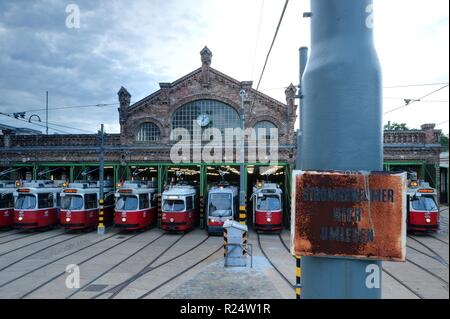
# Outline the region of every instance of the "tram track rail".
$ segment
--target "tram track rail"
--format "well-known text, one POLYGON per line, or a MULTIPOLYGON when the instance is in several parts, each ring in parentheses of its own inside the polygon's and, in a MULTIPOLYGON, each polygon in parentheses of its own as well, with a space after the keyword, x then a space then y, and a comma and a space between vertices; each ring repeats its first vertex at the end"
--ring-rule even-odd
MULTIPOLYGON (((58 237, 63 235, 67 233, 63 232, 49 237, 44 238, 39 240, 13 249, 6 252, 4 252, 0 253, 0 257, 4 256, 8 254, 12 253, 16 251, 30 246, 44 241, 58 237)), ((0 270, 1 272, 1 268, 0 270)))
POLYGON ((406 261, 412 264, 430 275, 442 282, 446 285, 449 286, 449 282, 444 279, 441 277, 437 275, 428 269, 417 263, 413 261, 409 258, 406 258, 406 261))
MULTIPOLYGON (((93 259, 114 248, 121 245, 126 242, 141 234, 133 234, 135 235, 131 235, 125 239, 93 255, 81 261, 76 263, 77 266, 80 266, 85 263, 93 259)), ((26 293, 20 297, 19 298, 19 299, 23 299, 27 297, 33 293, 37 291, 51 282, 55 280, 66 273, 65 271, 62 272, 57 274, 52 277, 26 293)))
POLYGON ((12 236, 13 235, 22 233, 19 231, 15 231, 13 228, 12 230, 2 231, 3 235, 1 237, 0 235, 0 239, 6 237, 12 236))
POLYGON ((448 266, 448 264, 447 263, 443 263, 440 259, 435 256, 429 254, 424 252, 421 250, 409 245, 406 245, 406 247, 415 251, 432 259, 435 260, 440 263, 446 266, 448 266))
POLYGON ((79 234, 79 235, 74 236, 50 245, 38 250, 21 258, 7 265, 0 268, 0 271, 2 271, 24 260, 39 253, 48 249, 52 247, 56 246, 60 244, 76 238, 82 235, 83 234, 79 234))
POLYGON ((420 245, 424 247, 432 253, 440 260, 442 264, 446 265, 448 267, 449 265, 447 261, 437 252, 432 248, 421 241, 409 235, 408 234, 408 238, 412 240, 420 245))
POLYGON ((111 271, 130 259, 131 258, 139 253, 164 236, 165 235, 164 233, 160 235, 153 239, 142 247, 140 248, 130 255, 123 259, 113 266, 109 268, 99 275, 85 284, 77 290, 72 293, 66 297, 64 299, 68 299, 77 294, 81 292, 90 285, 111 271))
POLYGON ((448 246, 449 244, 448 242, 434 235, 429 235, 429 237, 436 239, 434 240, 438 240, 438 241, 443 243, 448 246))
POLYGON ((203 258, 187 268, 179 272, 175 275, 170 278, 157 286, 153 288, 137 298, 138 299, 142 299, 153 293, 157 290, 171 282, 183 274, 187 272, 211 257, 218 252, 224 247, 220 246, 214 251, 210 254, 203 258))
MULTIPOLYGON (((283 246, 287 251, 287 252, 291 253, 290 249, 289 248, 282 237, 281 233, 279 234, 278 235, 278 236, 283 246)), ((294 256, 293 256, 294 258, 296 257, 294 256)))
MULTIPOLYGON (((116 296, 122 291, 130 284, 148 273, 160 268, 161 267, 185 255, 194 250, 206 242, 211 236, 208 235, 195 245, 187 250, 164 262, 153 267, 148 266, 153 264, 157 259, 155 258, 148 264, 138 272, 126 280, 90 298, 95 299, 108 293, 113 292, 113 294, 107 298, 111 299, 116 296)), ((157 258, 159 258, 168 251, 167 247, 157 258)))
MULTIPOLYGON (((144 272, 146 271, 144 270, 151 269, 152 265, 178 243, 182 238, 186 236, 185 232, 183 235, 179 237, 172 243, 161 252, 149 263, 143 268, 142 267, 141 271, 137 273, 144 272)), ((132 281, 124 283, 115 289, 112 295, 107 298, 109 299, 113 299, 131 283, 135 281, 136 280, 132 280, 132 281)))
MULTIPOLYGON (((0 243, 0 245, 1 245, 12 242, 18 240, 19 240, 33 236, 38 234, 40 233, 34 232, 32 233, 28 233, 23 235, 23 236, 11 239, 0 243)), ((17 232, 19 233, 10 234, 13 235, 26 233, 24 232, 17 232)), ((7 237, 6 235, 5 237, 7 237)))
POLYGON ((382 269, 382 271, 388 275, 405 288, 416 296, 420 299, 425 299, 425 297, 420 294, 404 282, 400 279, 394 275, 390 272, 385 269, 382 269))
POLYGON ((289 281, 289 280, 274 264, 262 247, 262 246, 259 233, 257 233, 257 238, 258 246, 264 256, 270 264, 275 270, 284 280, 295 292, 295 285, 289 281))
POLYGON ((111 235, 104 238, 74 251, 64 255, 46 263, 45 264, 28 271, 25 273, 21 275, 11 279, 4 283, 0 284, 0 288, 2 288, 20 279, 25 277, 30 274, 35 272, 45 267, 65 258, 72 255, 89 248, 100 243, 105 241, 117 235, 117 233, 115 233, 111 235))
MULTIPOLYGON (((439 276, 432 272, 421 265, 413 261, 409 258, 405 259, 410 263, 434 277, 448 286, 449 284, 445 279, 439 276)), ((424 299, 424 297, 418 293, 413 289, 407 285, 402 281, 391 273, 384 269, 383 270, 383 271, 406 288, 413 293, 418 297, 422 299, 424 299)), ((407 247, 416 251, 420 253, 441 263, 443 262, 440 259, 436 257, 426 253, 416 248, 409 245, 407 245, 407 247)), ((283 245, 286 250, 286 251, 290 252, 281 235, 280 233, 278 236, 283 245)), ((447 262, 442 264, 448 266, 447 262)))

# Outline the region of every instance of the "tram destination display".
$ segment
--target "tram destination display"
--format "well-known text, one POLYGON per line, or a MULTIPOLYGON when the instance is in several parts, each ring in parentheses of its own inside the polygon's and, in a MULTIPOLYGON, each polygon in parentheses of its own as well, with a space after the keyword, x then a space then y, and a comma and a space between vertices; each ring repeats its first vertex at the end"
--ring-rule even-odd
POLYGON ((292 181, 292 201, 291 236, 292 240, 291 253, 300 256, 347 257, 351 258, 405 261, 406 235, 406 173, 395 173, 358 171, 354 172, 330 171, 294 171, 292 181))

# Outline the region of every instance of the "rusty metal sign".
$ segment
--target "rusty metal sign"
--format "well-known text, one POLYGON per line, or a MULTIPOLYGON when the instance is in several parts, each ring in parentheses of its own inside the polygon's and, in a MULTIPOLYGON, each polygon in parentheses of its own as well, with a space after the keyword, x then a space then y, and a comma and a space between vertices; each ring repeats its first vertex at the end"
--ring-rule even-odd
POLYGON ((291 249, 293 254, 302 256, 347 257, 366 259, 375 259, 397 261, 405 261, 406 231, 406 173, 366 172, 362 171, 352 172, 330 171, 293 171, 292 188, 291 249))

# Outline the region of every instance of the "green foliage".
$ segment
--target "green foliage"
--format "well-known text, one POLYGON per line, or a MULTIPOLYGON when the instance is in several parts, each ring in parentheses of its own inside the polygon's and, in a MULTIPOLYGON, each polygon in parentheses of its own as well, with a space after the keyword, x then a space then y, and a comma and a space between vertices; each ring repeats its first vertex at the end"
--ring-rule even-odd
MULTIPOLYGON (((405 123, 398 123, 394 122, 390 125, 390 130, 391 130, 401 131, 410 130, 407 126, 407 124, 405 123)), ((388 124, 386 124, 385 126, 384 124, 384 129, 387 130, 389 129, 388 126, 388 124)))
POLYGON ((441 133, 440 140, 442 148, 441 152, 445 152, 449 150, 449 136, 450 135, 441 133))

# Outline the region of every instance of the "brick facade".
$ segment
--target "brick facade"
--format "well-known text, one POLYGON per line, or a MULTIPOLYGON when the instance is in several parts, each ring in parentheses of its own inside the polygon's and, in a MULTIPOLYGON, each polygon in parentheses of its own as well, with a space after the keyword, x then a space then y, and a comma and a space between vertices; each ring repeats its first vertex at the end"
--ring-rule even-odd
MULTIPOLYGON (((240 89, 246 90, 245 111, 246 127, 251 128, 259 121, 271 121, 279 130, 279 161, 293 163, 295 159, 295 124, 297 107, 295 103, 297 88, 291 84, 286 90, 286 105, 252 88, 252 81, 238 81, 212 68, 212 53, 206 46, 201 52, 201 67, 172 83, 160 83, 160 89, 139 101, 131 105, 131 94, 123 87, 118 90, 120 134, 107 134, 105 139, 106 161, 123 165, 133 162, 170 162, 170 145, 169 136, 174 112, 187 103, 202 99, 210 99, 222 102, 240 112, 240 89), (138 142, 135 138, 140 125, 147 122, 155 124, 161 132, 160 141, 138 142)), ((98 135, 15 135, 5 131, 0 137, 0 166, 4 167, 15 163, 34 164, 54 162, 61 163, 98 162, 98 135)), ((399 131, 384 130, 384 161, 422 161, 427 164, 438 164, 440 151, 440 130, 434 130, 435 124, 423 124, 421 130, 399 131)))

